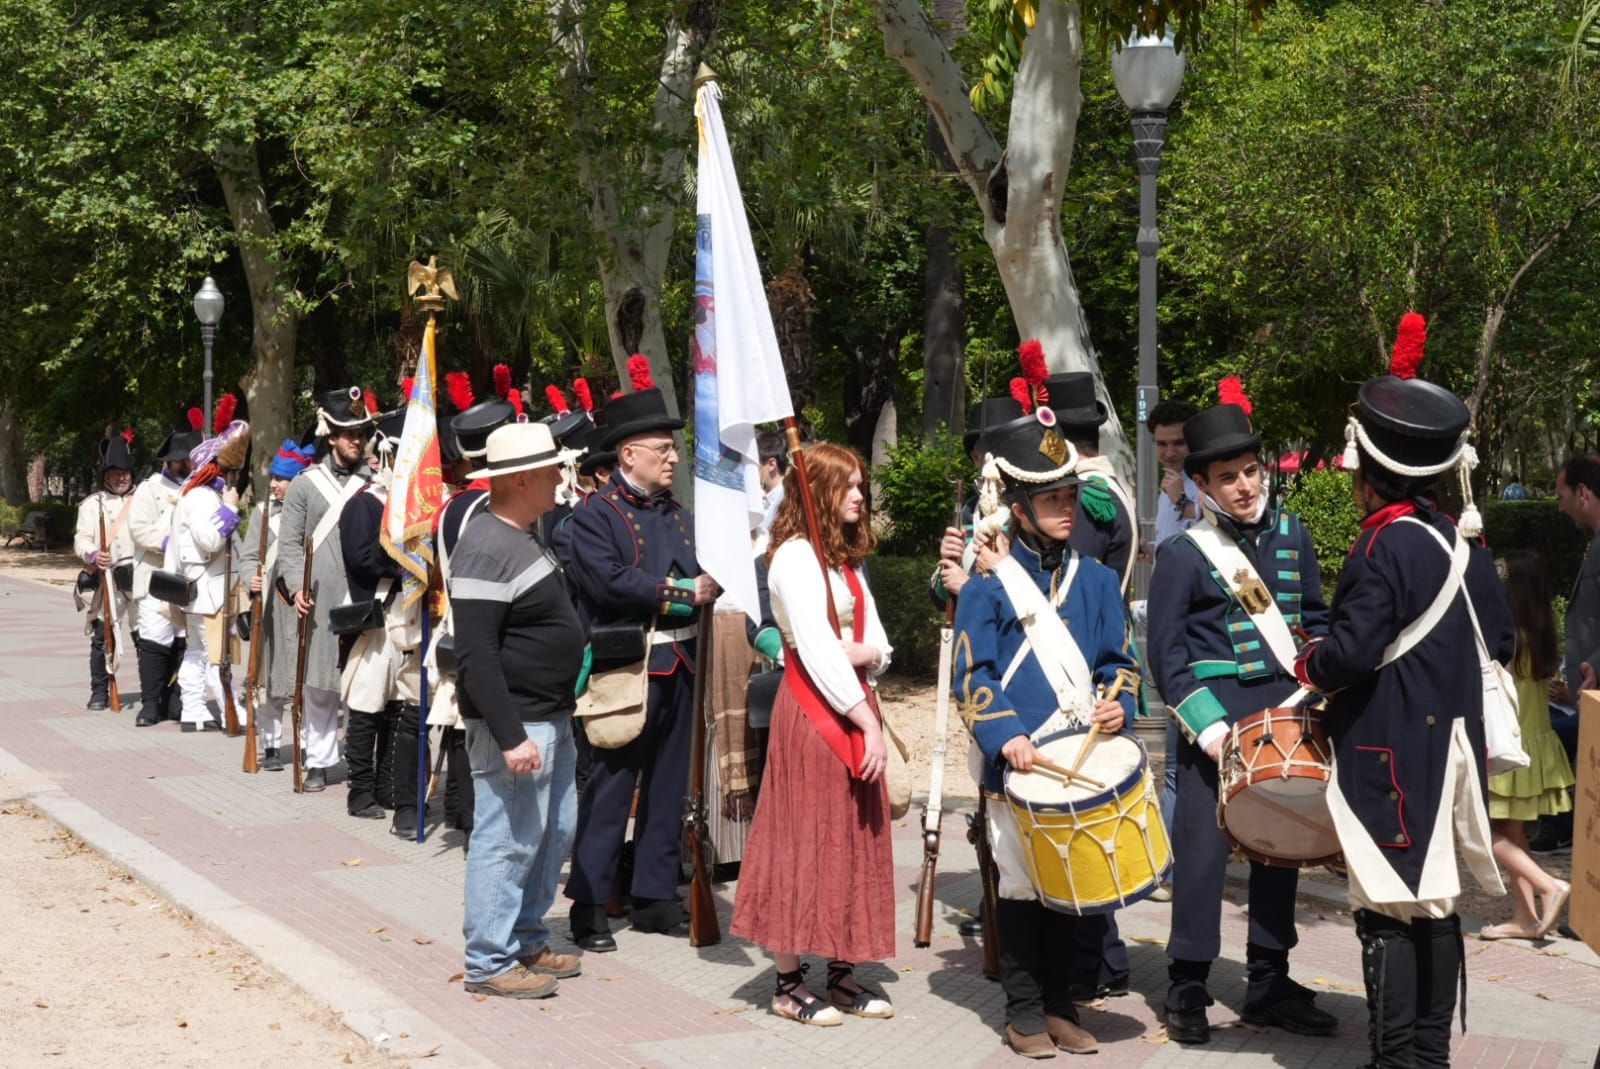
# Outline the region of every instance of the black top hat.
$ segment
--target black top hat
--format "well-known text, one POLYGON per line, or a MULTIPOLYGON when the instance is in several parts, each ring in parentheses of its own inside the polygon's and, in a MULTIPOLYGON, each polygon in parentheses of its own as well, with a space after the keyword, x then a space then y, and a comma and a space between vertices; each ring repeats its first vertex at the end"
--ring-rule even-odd
POLYGON ((599 443, 603 449, 612 450, 628 438, 654 431, 675 431, 684 427, 684 420, 668 415, 663 392, 656 386, 612 398, 603 409, 604 424, 599 443))
POLYGON ((205 439, 200 431, 171 432, 163 441, 154 460, 161 462, 187 460, 191 451, 205 439))
POLYGON ((982 435, 988 430, 1022 417, 1024 413, 1020 403, 1013 397, 1005 396, 980 400, 971 410, 963 440, 964 449, 970 453, 982 435))
POLYGON ((1043 383, 1047 403, 1061 424, 1074 427, 1098 427, 1107 421, 1109 412, 1097 396, 1093 376, 1087 372, 1070 372, 1047 377, 1043 383))
POLYGON ((369 412, 363 393, 359 387, 352 386, 347 388, 331 390, 317 396, 316 401, 319 424, 317 431, 319 435, 326 435, 337 429, 369 427, 374 421, 375 413, 369 412))
POLYGON ((1076 453, 1060 434, 1053 409, 1041 405, 1034 412, 991 429, 983 435, 980 445, 984 452, 1003 462, 1001 469, 1002 478, 1009 491, 1021 490, 1030 496, 1061 487, 1074 486, 1080 481, 1075 471, 1076 453))
POLYGON ((476 404, 450 420, 450 427, 454 434, 460 455, 467 459, 478 460, 486 455, 488 435, 494 430, 512 421, 516 416, 516 410, 509 402, 496 398, 476 404))
POLYGON ((1470 413, 1464 402, 1452 392, 1432 382, 1385 375, 1364 382, 1358 390, 1356 416, 1371 446, 1367 451, 1379 465, 1443 469, 1454 463, 1461 435, 1470 423, 1470 413))
POLYGON ((1254 432, 1248 416, 1243 408, 1234 404, 1221 404, 1203 410, 1192 417, 1184 425, 1184 437, 1189 451, 1184 461, 1184 472, 1192 477, 1205 471, 1208 464, 1214 461, 1233 458, 1252 451, 1259 452, 1262 442, 1261 436, 1254 432))
POLYGON ((131 472, 134 466, 128 441, 119 434, 100 441, 99 446, 99 454, 100 458, 99 471, 102 476, 108 469, 123 469, 131 472))

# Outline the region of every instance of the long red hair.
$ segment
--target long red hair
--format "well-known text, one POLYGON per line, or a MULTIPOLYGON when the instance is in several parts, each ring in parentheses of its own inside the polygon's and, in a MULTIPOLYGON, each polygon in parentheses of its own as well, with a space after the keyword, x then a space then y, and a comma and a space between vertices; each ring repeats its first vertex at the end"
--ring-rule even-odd
MULTIPOLYGON (((816 506, 818 524, 825 557, 832 566, 846 564, 857 569, 876 546, 876 539, 865 500, 858 522, 842 523, 839 516, 851 474, 859 471, 865 481, 866 465, 860 455, 849 447, 822 442, 804 447, 804 457, 816 506)), ((784 478, 784 496, 770 530, 768 561, 782 543, 791 539, 809 540, 801 491, 798 482, 798 466, 792 464, 784 478)))

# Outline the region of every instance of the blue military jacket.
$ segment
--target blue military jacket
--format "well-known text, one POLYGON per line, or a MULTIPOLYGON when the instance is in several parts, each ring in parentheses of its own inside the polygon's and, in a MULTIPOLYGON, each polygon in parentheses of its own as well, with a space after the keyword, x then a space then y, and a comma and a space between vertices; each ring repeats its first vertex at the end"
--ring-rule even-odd
MULTIPOLYGON (((958 599, 955 622, 954 696, 984 758, 983 788, 994 793, 1003 789, 1001 748, 1016 735, 1032 735, 1057 709, 1056 697, 1035 655, 1030 655, 1004 686, 1001 681, 1027 636, 999 579, 992 575, 975 575, 963 588, 958 599)), ((1021 564, 1039 588, 1049 596, 1053 574, 1064 573, 1071 557, 1078 560, 1077 574, 1059 611, 1091 670, 1097 687, 1111 684, 1120 670, 1135 667, 1126 647, 1124 607, 1118 579, 1110 569, 1069 549, 1057 573, 1044 569, 1039 554, 1019 537, 1011 541, 1011 556, 1021 564)), ((1134 715, 1135 695, 1125 691, 1119 698, 1130 724, 1134 715)))
MULTIPOLYGON (((592 626, 637 622, 655 625, 660 632, 692 628, 694 623, 693 586, 673 584, 672 579, 691 579, 699 575, 688 511, 667 492, 646 498, 627 484, 619 470, 608 484, 572 513, 569 569, 578 590, 580 607, 592 626)), ((667 675, 681 667, 694 670, 694 642, 689 639, 654 645, 649 656, 651 675, 667 675)))
MULTIPOLYGON (((1215 722, 1232 723, 1261 709, 1273 707, 1298 688, 1293 665, 1279 665, 1250 617, 1186 531, 1163 544, 1152 579, 1148 605, 1150 666, 1158 689, 1190 741, 1215 722)), ((1327 616, 1312 539, 1293 511, 1269 512, 1253 537, 1225 517, 1217 517, 1217 527, 1238 545, 1275 599, 1291 628, 1300 627, 1314 636, 1326 631, 1327 616)))
MULTIPOLYGON (((1454 543, 1456 525, 1424 499, 1394 504, 1367 517, 1339 580, 1326 639, 1303 655, 1300 671, 1306 681, 1332 694, 1323 722, 1334 748, 1339 791, 1407 887, 1418 890, 1438 807, 1452 802, 1441 797, 1454 719, 1463 719, 1486 797, 1481 685, 1476 646, 1466 605, 1459 598, 1422 642, 1392 664, 1379 668, 1386 649, 1407 625, 1425 612, 1444 583, 1450 562, 1443 547, 1415 524, 1393 522, 1403 516, 1415 516, 1454 543)), ((1491 657, 1506 663, 1512 657, 1515 633, 1505 592, 1488 549, 1472 545, 1465 581, 1491 657)))

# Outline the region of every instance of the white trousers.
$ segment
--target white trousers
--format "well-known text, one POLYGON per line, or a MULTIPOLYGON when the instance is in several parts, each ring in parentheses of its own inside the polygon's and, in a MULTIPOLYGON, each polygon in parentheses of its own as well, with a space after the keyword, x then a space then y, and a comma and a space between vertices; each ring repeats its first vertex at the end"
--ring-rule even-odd
MULTIPOLYGON (((223 692, 218 665, 207 663, 205 617, 193 614, 186 614, 187 637, 184 656, 177 676, 182 702, 182 722, 200 724, 216 719, 208 703, 214 703, 220 712, 223 698, 223 692)), ((237 678, 234 682, 235 707, 243 702, 242 681, 237 678)))
POLYGON ((167 610, 169 606, 161 600, 147 596, 137 600, 136 620, 141 640, 169 647, 183 634, 183 629, 175 625, 167 610))
POLYGON ((340 712, 339 692, 304 686, 302 695, 303 705, 302 740, 304 768, 327 768, 336 764, 340 758, 338 739, 340 712))
POLYGON ((266 698, 264 695, 257 703, 255 712, 257 735, 260 745, 264 748, 280 748, 282 743, 282 723, 284 703, 282 700, 266 698))

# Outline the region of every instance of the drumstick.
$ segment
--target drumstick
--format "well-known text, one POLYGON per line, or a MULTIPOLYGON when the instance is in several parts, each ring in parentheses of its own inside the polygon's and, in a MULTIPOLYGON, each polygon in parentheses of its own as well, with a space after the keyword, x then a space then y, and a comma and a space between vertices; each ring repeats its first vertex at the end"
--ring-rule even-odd
MULTIPOLYGON (((1097 740, 1101 726, 1096 722, 1092 722, 1088 733, 1071 769, 1072 773, 1077 774, 1097 740)), ((1102 695, 1102 701, 1110 701, 1115 699, 1130 681, 1137 678, 1133 671, 1126 669, 1119 669, 1115 679, 1102 695)))
POLYGON ((1033 770, 1040 770, 1065 780, 1070 783, 1074 781, 1080 782, 1099 790, 1105 790, 1105 784, 1080 773, 1054 763, 1036 754, 1033 760, 1033 770))

